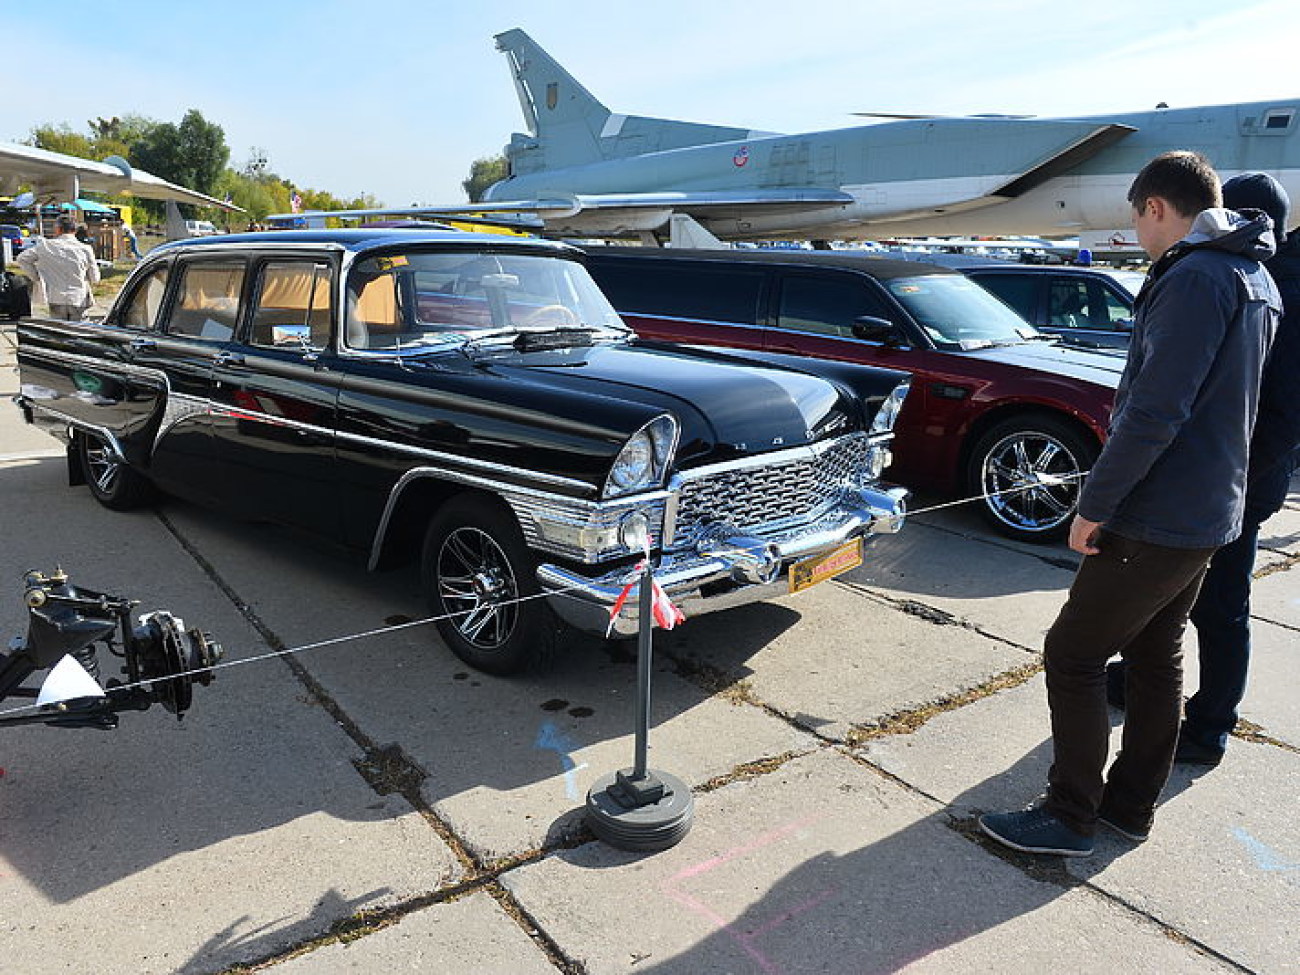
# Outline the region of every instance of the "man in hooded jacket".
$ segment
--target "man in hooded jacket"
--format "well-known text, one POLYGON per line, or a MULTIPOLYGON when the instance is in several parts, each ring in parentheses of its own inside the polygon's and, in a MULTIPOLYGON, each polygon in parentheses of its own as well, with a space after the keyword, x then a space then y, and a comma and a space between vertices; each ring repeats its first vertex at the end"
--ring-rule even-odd
MULTIPOLYGON (((1252 217, 1259 211, 1271 217, 1278 252, 1264 264, 1278 287, 1284 309, 1262 378, 1257 416, 1251 442, 1242 533, 1237 539, 1221 547, 1213 557, 1190 615, 1198 636, 1199 689, 1187 702, 1174 762, 1213 766, 1221 762, 1246 689, 1250 657, 1250 594, 1260 526, 1283 506, 1300 456, 1300 397, 1295 390, 1300 377, 1300 232, 1287 233, 1290 205, 1285 189, 1271 176, 1258 172, 1240 174, 1223 183, 1224 206, 1252 217)), ((1125 668, 1121 660, 1107 667, 1108 698, 1115 707, 1124 708, 1125 668)))
POLYGON ((1045 800, 1027 810, 982 816, 980 828, 1003 845, 1026 852, 1081 856, 1091 854, 1098 822, 1137 842, 1147 838, 1156 803, 1171 769, 1181 718, 1181 640, 1206 567, 1216 549, 1236 538, 1242 529, 1248 450, 1256 414, 1260 379, 1282 304, 1277 289, 1261 263, 1275 253, 1271 223, 1265 215, 1246 216, 1222 208, 1218 177, 1203 156, 1183 151, 1162 154, 1142 169, 1129 191, 1137 236, 1154 264, 1136 301, 1133 337, 1113 409, 1109 437, 1082 491, 1069 545, 1084 556, 1064 607, 1046 637, 1044 654, 1054 753, 1045 800), (1121 750, 1107 771, 1109 727, 1104 664, 1116 652, 1127 662, 1127 707, 1121 750))

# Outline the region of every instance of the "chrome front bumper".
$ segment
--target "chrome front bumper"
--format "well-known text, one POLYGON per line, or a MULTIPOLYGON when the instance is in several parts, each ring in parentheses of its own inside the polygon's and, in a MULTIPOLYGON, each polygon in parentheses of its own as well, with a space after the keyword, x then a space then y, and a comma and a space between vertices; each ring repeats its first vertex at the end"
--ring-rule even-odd
MULTIPOLYGON (((829 552, 855 537, 897 533, 905 520, 907 489, 899 487, 860 490, 854 504, 840 505, 814 523, 781 533, 756 537, 731 532, 721 527, 697 543, 693 551, 666 553, 654 571, 655 580, 687 617, 742 605, 783 594, 786 590, 785 578, 791 563, 829 552), (717 590, 706 595, 702 590, 711 586, 717 590)), ((629 579, 627 567, 594 578, 561 566, 548 563, 538 566, 537 576, 552 608, 565 622, 584 632, 604 634, 609 626, 611 609, 629 579)), ((610 631, 617 636, 634 636, 639 626, 636 599, 628 599, 610 631)))

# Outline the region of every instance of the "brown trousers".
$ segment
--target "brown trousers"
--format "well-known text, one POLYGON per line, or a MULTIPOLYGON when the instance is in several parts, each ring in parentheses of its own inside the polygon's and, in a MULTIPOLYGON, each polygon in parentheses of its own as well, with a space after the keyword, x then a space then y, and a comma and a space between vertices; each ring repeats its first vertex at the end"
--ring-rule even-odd
POLYGON ((1077 832, 1092 836, 1100 809, 1131 825, 1150 824, 1159 795, 1171 772, 1182 708, 1182 637, 1213 549, 1179 549, 1136 541, 1102 530, 1097 555, 1084 557, 1064 605, 1045 640, 1045 662, 1054 751, 1046 803, 1048 810, 1077 832), (1127 662, 1126 707, 1121 749, 1103 780, 1111 730, 1105 688, 1105 662, 1118 652, 1127 662))

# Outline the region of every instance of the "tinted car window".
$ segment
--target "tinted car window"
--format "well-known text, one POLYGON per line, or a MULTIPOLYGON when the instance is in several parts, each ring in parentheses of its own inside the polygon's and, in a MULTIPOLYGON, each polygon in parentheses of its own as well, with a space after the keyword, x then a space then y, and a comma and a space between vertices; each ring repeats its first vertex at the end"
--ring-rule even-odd
POLYGON ((852 275, 816 275, 791 273, 782 278, 777 325, 784 329, 851 338, 853 321, 864 316, 890 319, 890 309, 882 297, 873 292, 866 281, 852 275))
POLYGON ((232 337, 238 314, 239 300, 243 285, 245 271, 244 264, 196 262, 188 263, 183 269, 178 300, 167 327, 167 333, 175 335, 224 341, 232 337))
POLYGON ((249 341, 252 345, 324 348, 328 344, 331 316, 330 268, 328 264, 298 261, 294 262, 268 262, 262 269, 257 301, 251 320, 249 341))
POLYGON ((1099 315, 1101 324, 1131 323, 1133 315, 1130 303, 1126 303, 1108 289, 1096 282, 1092 282, 1091 289, 1093 297, 1091 304, 1093 313, 1099 315))
POLYGON ((1029 320, 1033 321, 1036 311, 1037 282, 1031 277, 1008 275, 985 275, 975 277, 979 284, 984 287, 1029 320))
POLYGON ((591 265, 602 289, 616 307, 629 314, 645 313, 684 318, 751 324, 756 324, 765 272, 758 269, 709 267, 697 268, 679 264, 653 266, 648 262, 635 259, 621 261, 591 261, 591 265))
POLYGON ((138 285, 121 314, 120 323, 125 327, 146 330, 154 328, 157 322, 168 279, 168 266, 163 266, 149 273, 145 279, 138 285))
POLYGON ((1074 328, 1087 327, 1092 324, 1093 318, 1090 312, 1088 282, 1076 279, 1054 279, 1049 285, 1047 326, 1059 328, 1074 328))

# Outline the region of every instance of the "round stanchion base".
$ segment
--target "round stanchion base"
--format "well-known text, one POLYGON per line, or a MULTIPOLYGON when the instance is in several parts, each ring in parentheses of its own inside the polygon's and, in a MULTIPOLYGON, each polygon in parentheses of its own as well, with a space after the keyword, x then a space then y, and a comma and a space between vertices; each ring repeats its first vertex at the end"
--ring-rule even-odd
POLYGON ((693 797, 688 786, 676 777, 660 771, 648 770, 644 779, 635 780, 630 769, 600 777, 586 796, 586 821, 598 838, 617 848, 632 851, 660 851, 674 846, 689 832, 693 817, 693 797))

